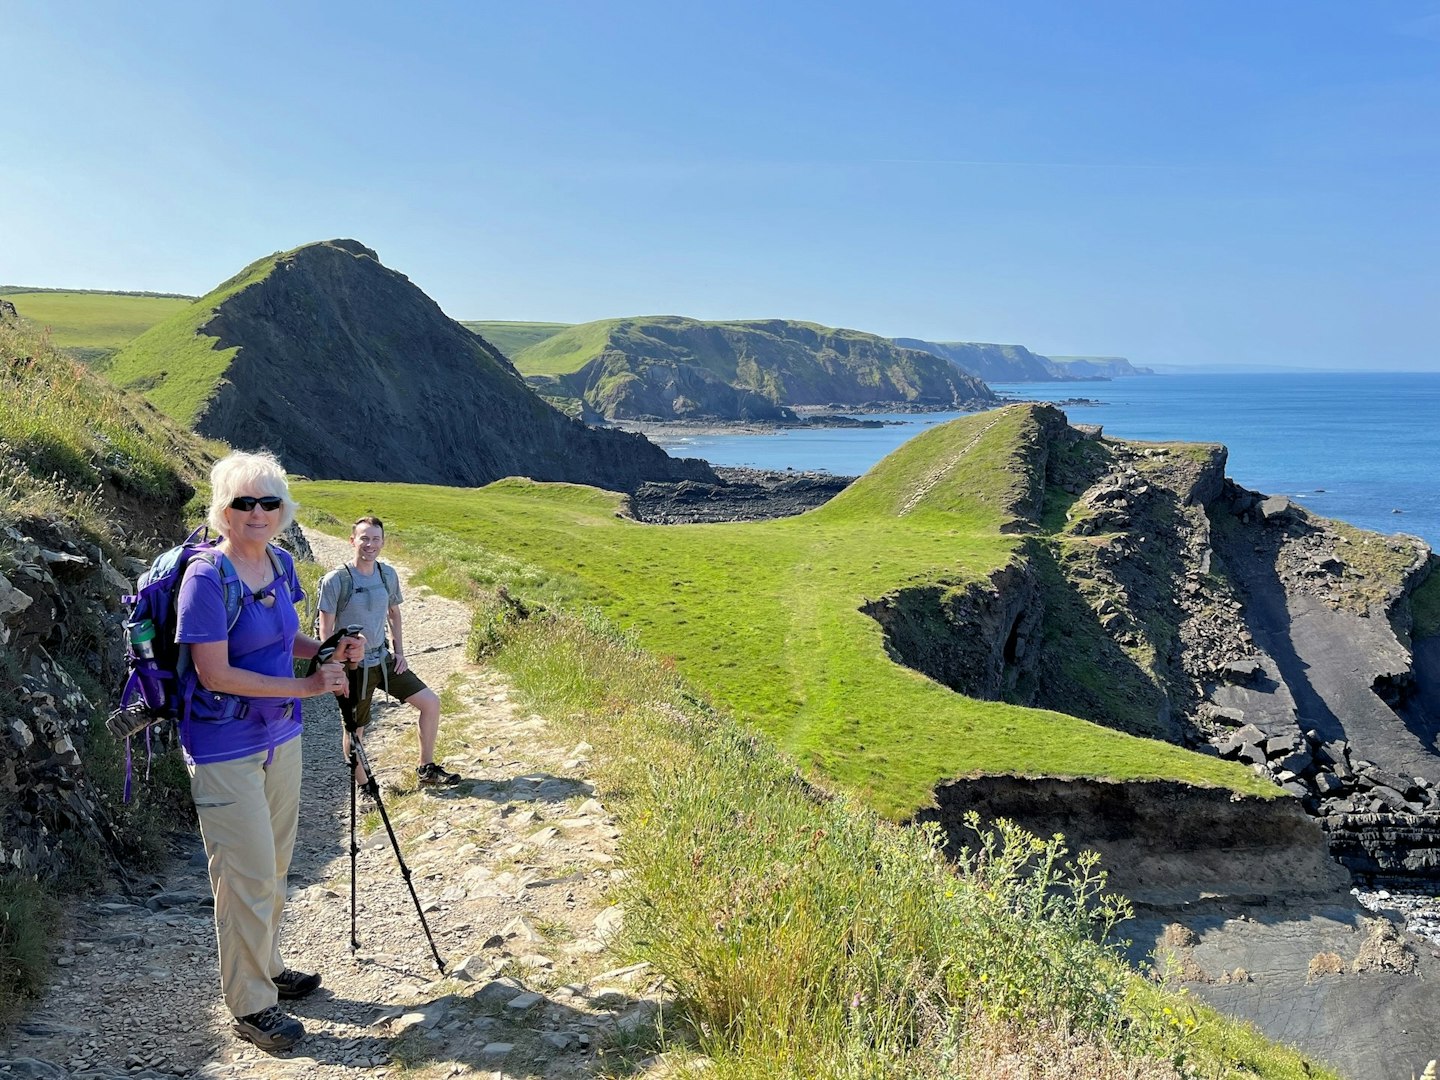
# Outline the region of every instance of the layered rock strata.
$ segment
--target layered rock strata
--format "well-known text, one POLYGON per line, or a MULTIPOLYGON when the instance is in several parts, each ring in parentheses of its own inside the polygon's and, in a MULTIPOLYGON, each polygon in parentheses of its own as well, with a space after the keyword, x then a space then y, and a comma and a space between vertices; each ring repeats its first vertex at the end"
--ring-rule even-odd
POLYGON ((1410 598, 1436 565, 1426 544, 1413 537, 1372 534, 1313 516, 1292 500, 1248 491, 1225 478, 1226 450, 1220 445, 1143 444, 1107 439, 1099 428, 1070 429, 1053 409, 1037 407, 1039 439, 1020 457, 1029 473, 1011 530, 1030 534, 1014 563, 985 583, 915 585, 867 604, 894 658, 966 694, 1045 707, 1248 764, 1282 788, 1319 822, 1332 855, 1361 880, 1440 877, 1440 638, 1411 642, 1410 598))

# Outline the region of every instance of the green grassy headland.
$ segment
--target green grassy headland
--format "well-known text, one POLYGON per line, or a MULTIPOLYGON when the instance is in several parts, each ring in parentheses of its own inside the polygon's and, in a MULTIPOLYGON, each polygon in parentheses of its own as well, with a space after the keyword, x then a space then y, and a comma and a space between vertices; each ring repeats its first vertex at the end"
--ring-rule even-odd
POLYGON ((752 347, 778 357, 809 356, 809 349, 787 340, 786 331, 799 329, 830 340, 891 346, 888 340, 854 330, 832 328, 796 320, 705 321, 676 316, 645 316, 600 320, 568 327, 510 357, 520 371, 527 375, 553 374, 560 375, 576 372, 607 350, 616 350, 633 357, 683 357, 686 361, 723 377, 734 377, 737 363, 736 350, 722 342, 709 340, 704 331, 727 330, 743 332, 752 342, 752 347), (684 335, 683 344, 677 347, 677 336, 684 335))
POLYGON ((267 277, 285 253, 279 252, 258 260, 202 298, 177 311, 128 344, 108 365, 107 373, 116 386, 141 392, 158 408, 183 425, 193 426, 204 403, 210 398, 239 348, 217 348, 219 339, 201 332, 220 302, 267 277))
POLYGON ((1272 795, 1276 790, 1239 766, 1052 712, 965 698, 887 658, 878 624, 859 610, 865 602, 903 586, 929 583, 961 588, 1020 556, 1020 537, 1000 532, 1029 488, 1020 456, 1036 422, 1030 408, 1022 406, 953 421, 911 440, 826 506, 798 517, 767 522, 687 526, 649 526, 617 517, 622 497, 588 488, 507 479, 479 490, 309 482, 297 485, 300 501, 347 521, 364 512, 380 513, 398 534, 432 536, 456 573, 476 586, 501 584, 530 601, 596 607, 738 718, 762 731, 805 766, 891 817, 904 818, 928 804, 941 781, 980 773, 1144 779, 1165 778, 1272 795))
POLYGON ((575 325, 566 323, 480 320, 458 320, 461 325, 482 337, 501 351, 506 357, 511 359, 522 350, 537 344, 575 325))
POLYGON ((33 323, 49 328, 51 341, 58 346, 72 350, 88 361, 106 358, 148 329, 191 303, 194 298, 117 292, 6 289, 0 291, 16 308, 20 315, 33 323))
POLYGON ((567 374, 578 370, 597 356, 605 348, 612 332, 628 320, 610 319, 569 326, 515 352, 506 354, 523 374, 567 374))

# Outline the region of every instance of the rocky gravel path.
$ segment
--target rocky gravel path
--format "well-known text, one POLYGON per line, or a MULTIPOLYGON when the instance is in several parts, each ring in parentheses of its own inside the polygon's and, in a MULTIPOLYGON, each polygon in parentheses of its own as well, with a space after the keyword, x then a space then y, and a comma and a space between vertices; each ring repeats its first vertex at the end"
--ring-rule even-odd
MULTIPOLYGON (((57 974, 46 997, 0 1038, 0 1076, 111 1078, 322 1078, 400 1074, 416 1080, 455 1076, 577 1078, 615 1071, 656 1077, 670 1071, 664 1057, 652 1056, 663 988, 645 965, 622 966, 605 945, 623 915, 607 895, 621 873, 612 862, 617 830, 587 773, 588 745, 565 745, 541 717, 518 711, 502 678, 463 660, 469 613, 462 606, 417 588, 406 590, 405 636, 416 672, 444 695, 439 760, 467 779, 451 789, 415 789, 413 710, 378 699, 367 747, 385 792, 384 801, 447 975, 440 975, 378 812, 362 810, 357 868, 357 951, 350 949, 349 788, 339 749, 340 719, 333 698, 306 702, 304 795, 286 915, 284 951, 289 966, 323 972, 324 987, 306 1000, 283 1004, 306 1024, 307 1036, 290 1052, 271 1056, 232 1036, 219 992, 211 899, 198 832, 191 828, 175 835, 176 859, 142 896, 94 896, 71 905, 55 959, 57 974)), ((322 566, 338 565, 350 551, 345 542, 311 532, 307 535, 322 566)))

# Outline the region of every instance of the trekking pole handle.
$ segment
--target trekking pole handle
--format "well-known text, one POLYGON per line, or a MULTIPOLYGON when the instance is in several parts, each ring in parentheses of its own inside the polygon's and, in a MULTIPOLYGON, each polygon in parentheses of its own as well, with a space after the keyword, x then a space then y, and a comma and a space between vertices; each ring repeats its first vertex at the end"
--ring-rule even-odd
POLYGON ((345 637, 357 637, 361 635, 363 628, 357 624, 352 624, 338 629, 322 642, 317 650, 316 654, 311 660, 309 672, 313 673, 320 665, 332 661, 340 643, 345 637))

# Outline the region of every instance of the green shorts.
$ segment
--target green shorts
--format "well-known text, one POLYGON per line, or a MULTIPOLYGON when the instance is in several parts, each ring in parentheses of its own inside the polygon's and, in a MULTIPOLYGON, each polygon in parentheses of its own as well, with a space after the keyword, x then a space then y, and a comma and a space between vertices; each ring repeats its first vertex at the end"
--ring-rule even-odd
MULTIPOLYGON (((409 669, 402 673, 395 673, 393 654, 387 654, 384 665, 385 687, 390 696, 402 702, 427 689, 427 685, 409 669)), ((377 665, 364 669, 364 678, 356 701, 355 716, 355 727, 363 727, 369 722, 373 695, 376 689, 382 686, 382 667, 377 665)))

